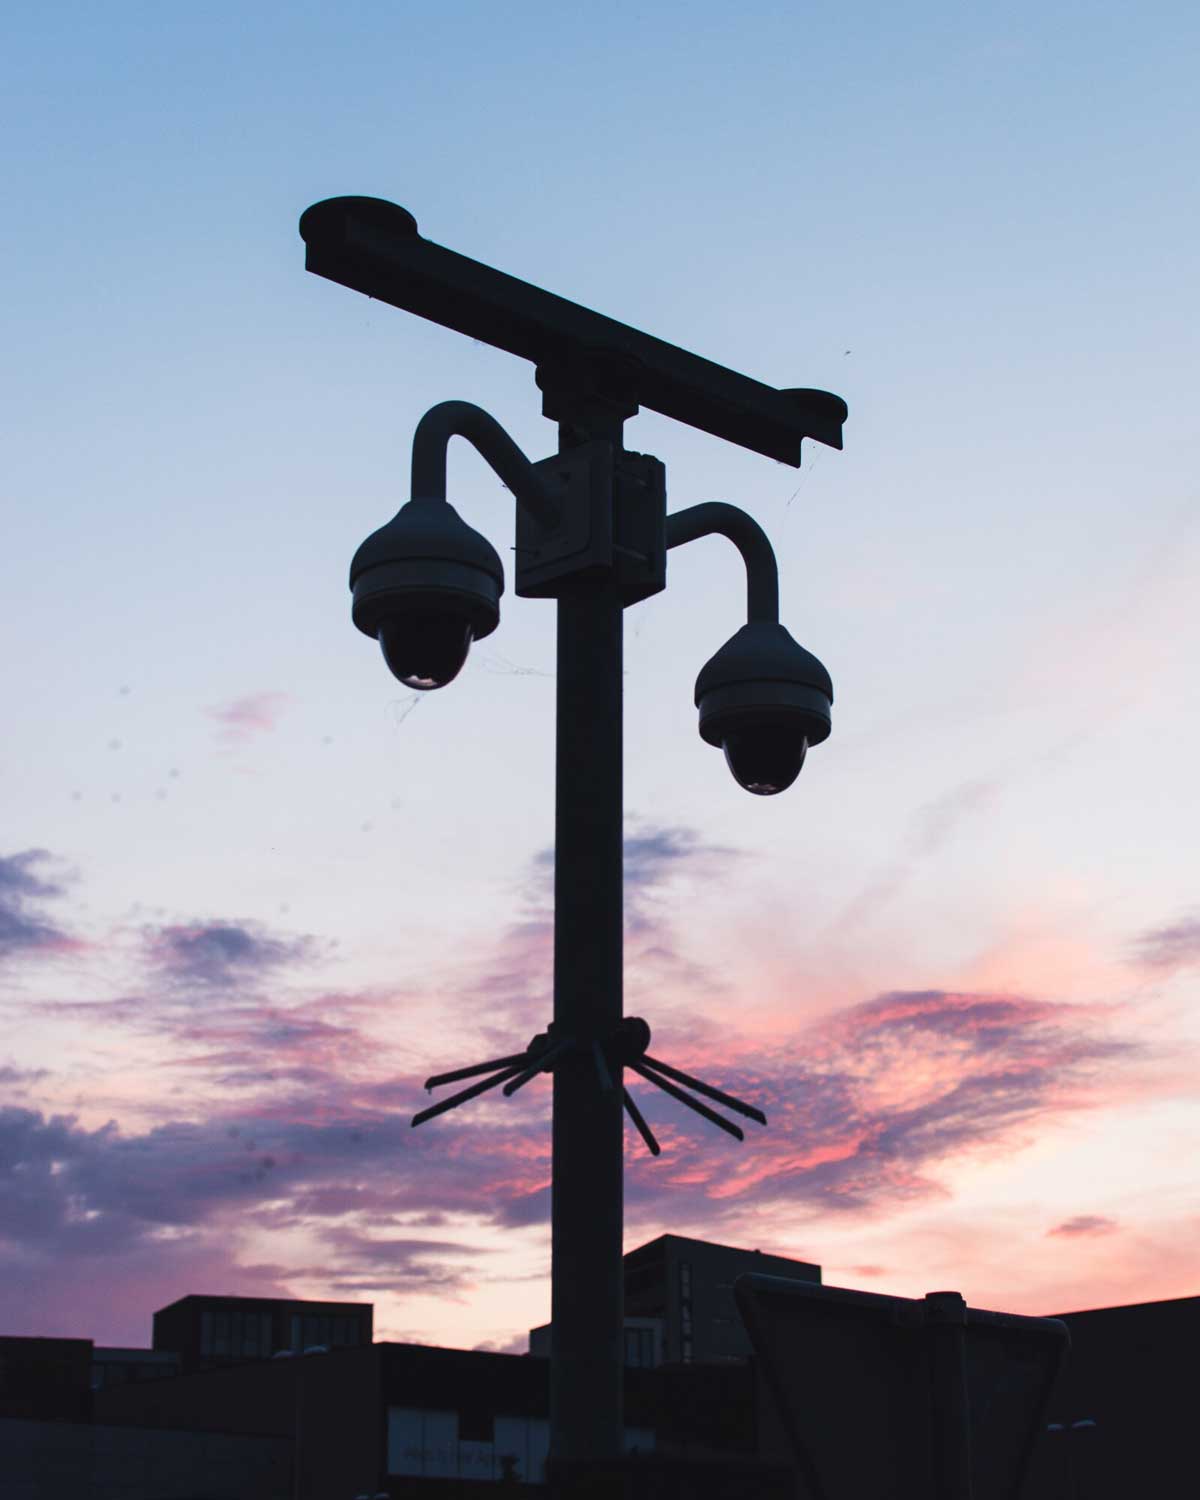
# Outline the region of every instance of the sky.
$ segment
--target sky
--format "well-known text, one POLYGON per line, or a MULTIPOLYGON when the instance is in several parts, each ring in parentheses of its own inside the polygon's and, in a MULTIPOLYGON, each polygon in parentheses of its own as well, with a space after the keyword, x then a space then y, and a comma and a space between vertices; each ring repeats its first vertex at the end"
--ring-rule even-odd
MULTIPOLYGON (((350 622, 347 568, 357 544, 403 504, 413 426, 440 399, 478 402, 536 459, 555 445, 526 363, 305 273, 296 219, 315 200, 360 192, 404 204, 427 237, 777 386, 824 387, 849 402, 844 453, 809 444, 798 472, 648 412, 626 425, 626 444, 666 463, 670 507, 729 500, 767 528, 779 556, 783 621, 833 674, 834 730, 783 797, 747 797, 695 730, 694 674, 745 617, 740 560, 717 538, 671 553, 668 589, 626 615, 626 1010, 651 1022, 655 1053, 762 1104, 771 1122, 740 1145, 635 1087, 665 1150, 656 1162, 627 1138, 626 1246, 672 1231, 820 1262, 827 1283, 914 1296, 949 1285, 980 1306, 1035 1314, 1200 1293, 1193 1248, 1200 1228, 1197 570, 1197 13, 1184 3, 606 5, 65 3, 19 9, 0 60, 6 150, 1 591, 6 729, 0 744, 0 1331, 148 1344, 152 1310, 190 1292, 373 1300, 377 1337, 515 1350, 549 1313, 549 1091, 545 1081, 410 1130, 428 1073, 523 1046, 551 1015, 554 650, 552 604, 504 596, 501 624, 445 692, 410 695, 350 622)), ((449 498, 510 558, 512 499, 476 454, 453 445, 449 498)))

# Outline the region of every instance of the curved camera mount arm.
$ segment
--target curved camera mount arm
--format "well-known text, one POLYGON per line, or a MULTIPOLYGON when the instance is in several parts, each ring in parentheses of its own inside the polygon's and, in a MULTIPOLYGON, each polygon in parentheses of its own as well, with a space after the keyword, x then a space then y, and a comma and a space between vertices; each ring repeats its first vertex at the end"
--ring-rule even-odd
POLYGON ((543 527, 554 528, 560 517, 560 502, 550 493, 531 462, 495 419, 477 405, 452 399, 434 406, 421 419, 414 433, 412 455, 412 497, 445 500, 447 488, 447 450, 450 438, 458 435, 471 443, 514 495, 518 503, 543 527))
POLYGON ((666 522, 666 545, 669 549, 708 535, 721 534, 736 545, 745 563, 747 578, 747 616, 750 623, 778 623, 779 613, 778 569, 773 549, 765 532, 747 513, 728 503, 709 501, 669 515, 666 522))

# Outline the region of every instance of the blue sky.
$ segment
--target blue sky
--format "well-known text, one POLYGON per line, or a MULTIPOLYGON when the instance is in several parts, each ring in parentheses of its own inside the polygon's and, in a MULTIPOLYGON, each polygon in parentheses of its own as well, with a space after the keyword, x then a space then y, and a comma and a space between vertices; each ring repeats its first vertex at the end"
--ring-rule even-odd
MULTIPOLYGON (((507 1342, 544 1317, 546 1226, 526 1201, 544 1167, 546 1098, 509 1110, 508 1164, 472 1155, 478 1126, 457 1115, 431 1144, 404 1133, 426 1066, 542 1023, 548 976, 543 852, 552 840, 552 609, 506 595, 503 621, 450 691, 413 703, 350 625, 345 571, 356 544, 403 501, 412 428, 426 406, 453 396, 485 405, 536 458, 554 441, 525 364, 305 274, 295 220, 311 201, 361 191, 405 204, 431 238, 775 384, 828 387, 850 403, 844 453, 813 447, 799 473, 647 413, 628 424, 627 442, 665 461, 672 507, 730 499, 766 525, 780 555, 784 619, 835 678, 835 731, 784 799, 746 799, 695 732, 694 672, 741 620, 737 557, 714 540, 671 555, 670 589, 627 616, 627 790, 631 837, 644 840, 627 988, 685 1066, 716 1056, 780 1097, 783 1124, 742 1151, 745 1196, 721 1194, 725 1156, 680 1126, 667 1164, 630 1163, 631 1237, 671 1226, 824 1261, 829 1279, 918 1293, 937 1283, 1029 1311, 1195 1291, 1177 1248, 1197 1224, 1194 978, 1200 943, 1195 868, 1197 449, 1195 12, 1185 6, 562 6, 29 6, 12 27, 2 69, 8 150, 3 598, 10 719, 1 754, 7 932, 0 1110, 20 1145, 6 1327, 140 1338, 156 1292, 346 1285, 380 1303, 382 1329, 443 1342, 507 1342), (89 1246, 107 1308, 45 1306, 29 1290, 89 1246), (273 1190, 232 1173, 224 1153, 249 1132, 277 1132, 273 1190), (387 1200, 334 1205, 329 1181, 375 1183, 383 1162, 401 1184, 387 1200), (361 1127, 390 1145, 360 1166, 335 1144, 361 1127), (231 1187, 176 1203, 166 1185, 192 1175, 231 1187), (130 1162, 150 1159, 163 1190, 134 1193, 130 1162), (462 1184, 486 1184, 500 1217, 470 1211, 462 1184), (262 1063, 254 1080, 228 1062, 239 1050, 262 1063)), ((452 499, 506 556, 513 525, 503 489, 465 448, 451 453, 452 499)))

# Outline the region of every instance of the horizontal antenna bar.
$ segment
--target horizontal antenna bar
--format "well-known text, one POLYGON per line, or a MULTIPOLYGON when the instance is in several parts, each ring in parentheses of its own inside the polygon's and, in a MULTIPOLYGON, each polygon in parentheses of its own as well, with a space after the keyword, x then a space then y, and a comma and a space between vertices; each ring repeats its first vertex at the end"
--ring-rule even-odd
POLYGON ((337 197, 312 205, 299 220, 308 271, 546 367, 589 365, 604 396, 635 403, 792 466, 801 464, 801 439, 808 437, 840 450, 847 409, 842 399, 825 391, 775 389, 422 238, 411 213, 388 201, 369 197, 337 197))

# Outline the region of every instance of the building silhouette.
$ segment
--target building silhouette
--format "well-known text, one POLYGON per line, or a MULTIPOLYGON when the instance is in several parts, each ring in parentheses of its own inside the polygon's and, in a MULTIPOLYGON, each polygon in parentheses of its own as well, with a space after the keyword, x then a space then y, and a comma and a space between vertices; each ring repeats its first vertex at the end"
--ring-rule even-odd
MULTIPOLYGON (((734 1300, 733 1283, 740 1274, 755 1272, 821 1283, 821 1267, 816 1264, 667 1233, 627 1253, 624 1258, 625 1290, 625 1361, 627 1366, 747 1361, 752 1355, 751 1345, 734 1300)), ((530 1353, 549 1356, 550 1324, 530 1330, 530 1353)))
POLYGON ((178 1355, 183 1373, 264 1358, 283 1352, 297 1354, 313 1346, 329 1349, 371 1344, 373 1335, 373 1304, 203 1295, 188 1295, 153 1313, 153 1349, 178 1355))
MULTIPOLYGON (((114 1500, 326 1500, 327 1496, 386 1495, 391 1500, 458 1499, 503 1481, 538 1492, 548 1442, 549 1361, 536 1353, 549 1328, 531 1331, 532 1356, 372 1342, 373 1309, 367 1304, 188 1295, 155 1313, 153 1349, 106 1348, 86 1339, 0 1337, 0 1494, 7 1500, 114 1500)), ((626 1255, 625 1449, 637 1453, 643 1494, 711 1500, 798 1500, 793 1459, 732 1298, 732 1283, 744 1270, 820 1283, 817 1265, 667 1234, 626 1255)), ((1052 1401, 1022 1500, 1110 1500, 1192 1493, 1198 1487, 1190 1420, 1198 1388, 1191 1355, 1200 1337, 1200 1296, 1063 1314, 1074 1346, 1052 1401)))

